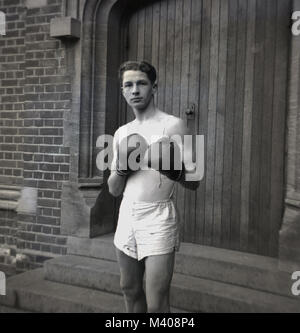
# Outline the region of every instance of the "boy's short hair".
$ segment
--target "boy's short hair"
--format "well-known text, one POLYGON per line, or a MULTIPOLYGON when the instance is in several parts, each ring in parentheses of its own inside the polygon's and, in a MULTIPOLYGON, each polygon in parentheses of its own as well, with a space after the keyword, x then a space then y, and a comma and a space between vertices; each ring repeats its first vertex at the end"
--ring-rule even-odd
POLYGON ((120 66, 119 71, 119 77, 121 85, 122 85, 124 72, 130 70, 138 70, 147 74, 148 77, 153 85, 156 81, 157 76, 156 72, 156 69, 150 64, 144 61, 126 61, 120 66))

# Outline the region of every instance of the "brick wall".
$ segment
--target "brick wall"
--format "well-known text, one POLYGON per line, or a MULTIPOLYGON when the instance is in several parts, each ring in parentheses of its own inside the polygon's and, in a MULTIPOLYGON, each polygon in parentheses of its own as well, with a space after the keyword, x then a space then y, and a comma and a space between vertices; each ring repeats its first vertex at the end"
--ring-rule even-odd
POLYGON ((19 130, 24 125, 20 117, 20 113, 23 109, 24 93, 24 76, 25 44, 25 9, 21 0, 0 0, 0 10, 6 14, 7 29, 6 36, 0 36, 0 110, 1 114, 0 123, 1 132, 0 141, 1 145, 0 156, 0 171, 1 181, 13 184, 22 184, 22 179, 23 163, 22 154, 19 148, 22 143, 22 139, 19 134, 19 130))
POLYGON ((0 112, 1 116, 0 127, 0 143, 1 147, 0 158, 0 184, 17 185, 27 188, 37 188, 36 212, 31 214, 20 212, 11 214, 8 220, 6 210, 0 210, 0 242, 2 249, 9 247, 6 234, 10 232, 9 219, 15 228, 13 246, 16 260, 10 260, 11 265, 15 264, 18 272, 40 266, 45 259, 66 253, 66 237, 60 235, 60 215, 62 182, 68 180, 69 174, 69 148, 64 146, 63 137, 63 121, 65 113, 70 110, 71 98, 71 88, 65 60, 65 44, 59 40, 50 38, 50 20, 55 17, 61 16, 62 10, 62 0, 46 0, 46 5, 34 8, 26 7, 30 2, 23 0, 0 0, 0 10, 6 13, 7 23, 7 36, 0 36, 0 112), (6 231, 2 232, 5 225, 6 231))
MULTIPOLYGON (((19 134, 19 130, 24 125, 20 115, 23 109, 24 93, 24 87, 25 33, 25 9, 21 0, 16 1, 0 0, 0 10, 6 14, 6 36, 0 36, 0 143, 1 147, 0 152, 0 184, 22 185, 23 181, 23 155, 21 150, 22 138, 19 134)), ((1 209, 0 214, 0 267, 4 267, 10 273, 14 273, 16 264, 17 244, 17 211, 1 209)))

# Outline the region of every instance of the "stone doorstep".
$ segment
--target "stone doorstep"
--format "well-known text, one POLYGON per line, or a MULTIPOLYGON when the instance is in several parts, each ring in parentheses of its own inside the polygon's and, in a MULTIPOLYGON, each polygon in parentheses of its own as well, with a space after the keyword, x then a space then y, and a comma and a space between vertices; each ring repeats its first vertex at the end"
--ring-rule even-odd
MULTIPOLYGON (((274 258, 241 252, 188 243, 182 243, 179 251, 176 255, 175 272, 183 274, 251 288, 257 290, 261 290, 289 297, 294 297, 291 293, 292 282, 290 273, 279 270, 278 265, 278 260, 274 258)), ((72 237, 68 237, 68 254, 108 260, 111 261, 116 261, 116 257, 113 242, 113 235, 111 234, 91 239, 72 237)))
POLYGON ((8 313, 33 313, 33 311, 28 311, 16 309, 17 308, 8 307, 0 305, 0 314, 3 313, 1 314, 8 313))
MULTIPOLYGON (((97 290, 48 281, 44 279, 44 274, 43 269, 36 269, 10 278, 7 284, 7 296, 0 296, 0 313, 38 312, 47 313, 121 313, 125 310, 122 296, 97 290)), ((173 308, 171 310, 175 313, 186 312, 186 311, 173 308)))
MULTIPOLYGON (((171 292, 171 305, 176 308, 181 308, 187 311, 196 312, 300 312, 300 299, 294 297, 293 299, 282 296, 225 283, 175 273, 172 281, 171 292)), ((45 271, 45 277, 52 281, 100 290, 116 294, 121 294, 119 283, 120 276, 117 263, 98 259, 75 256, 65 256, 46 262, 44 267, 45 271)))
POLYGON ((46 313, 69 313, 73 312, 80 313, 91 313, 95 312, 99 313, 106 312, 124 312, 122 296, 105 293, 100 291, 52 282, 45 280, 43 269, 36 269, 15 276, 7 280, 7 295, 0 297, 0 304, 6 307, 6 309, 11 308, 21 310, 46 313))
MULTIPOLYGON (((8 264, 6 263, 1 263, 0 266, 0 271, 5 273, 7 279, 8 278, 16 274, 16 268, 14 265, 13 267, 11 263, 8 264)), ((7 257, 10 259, 15 257, 9 256, 7 257)))
MULTIPOLYGON (((115 294, 93 289, 45 280, 43 269, 37 269, 13 277, 8 279, 7 288, 7 296, 0 298, 0 304, 5 307, 34 312, 55 313, 67 313, 71 312, 82 313, 100 312, 117 313, 124 312, 123 296, 115 294)), ((182 312, 186 311, 197 312, 221 312, 225 313, 250 312, 300 312, 300 302, 285 297, 213 281, 192 277, 185 276, 181 274, 175 274, 173 279, 171 293, 171 303, 173 307, 173 312, 182 312), (185 311, 176 311, 179 307, 185 311)), ((79 275, 75 265, 72 274, 79 275)), ((102 280, 102 274, 99 280, 99 271, 97 271, 99 284, 102 280)))

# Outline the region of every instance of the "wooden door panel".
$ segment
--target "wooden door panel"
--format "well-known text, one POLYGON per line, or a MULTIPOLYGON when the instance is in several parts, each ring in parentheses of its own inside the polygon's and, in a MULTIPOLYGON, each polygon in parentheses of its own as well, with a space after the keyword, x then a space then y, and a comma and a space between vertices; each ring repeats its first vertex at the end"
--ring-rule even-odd
MULTIPOLYGON (((284 170, 284 145, 287 73, 290 0, 162 0, 152 2, 130 14, 123 28, 126 41, 121 60, 145 60, 151 62, 158 70, 158 92, 155 98, 160 109, 185 119, 185 110, 193 103, 196 107, 196 118, 187 124, 195 134, 205 135, 205 177, 196 193, 186 190, 179 186, 176 187, 176 201, 180 218, 183 241, 276 256, 278 247, 278 233, 283 206, 284 170)), ((120 122, 124 123, 134 118, 123 101, 120 108, 120 122)))

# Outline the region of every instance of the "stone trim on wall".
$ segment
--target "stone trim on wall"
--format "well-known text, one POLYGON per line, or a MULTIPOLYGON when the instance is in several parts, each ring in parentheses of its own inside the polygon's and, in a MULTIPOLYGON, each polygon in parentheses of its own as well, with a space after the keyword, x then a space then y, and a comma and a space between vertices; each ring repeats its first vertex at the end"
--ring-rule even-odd
MULTIPOLYGON (((291 36, 290 61, 289 79, 288 92, 288 109, 286 149, 287 153, 286 166, 286 184, 285 209, 282 226, 280 231, 279 246, 279 253, 280 265, 282 269, 291 270, 300 270, 300 181, 300 36, 291 36)), ((300 11, 300 0, 293 0, 293 11, 300 11)))
POLYGON ((18 206, 18 202, 20 197, 21 187, 11 186, 0 185, 0 209, 5 210, 9 210, 16 211, 18 206))
POLYGON ((62 201, 62 231, 64 235, 83 237, 94 237, 106 232, 112 232, 114 228, 114 214, 113 209, 115 205, 113 197, 109 198, 109 202, 103 203, 105 206, 109 205, 112 209, 111 223, 105 227, 99 223, 100 219, 99 200, 101 193, 105 175, 95 168, 95 162, 97 154, 96 141, 97 137, 102 134, 114 134, 112 129, 116 127, 117 113, 110 109, 106 99, 109 94, 109 89, 106 85, 106 79, 109 74, 109 69, 107 65, 107 52, 109 40, 108 36, 111 10, 117 0, 92 0, 76 2, 70 7, 71 1, 66 1, 66 15, 75 17, 81 21, 81 37, 79 41, 68 41, 64 38, 67 47, 68 69, 71 77, 72 87, 72 106, 71 113, 66 114, 64 125, 64 142, 72 142, 71 147, 70 181, 63 184, 62 201))

